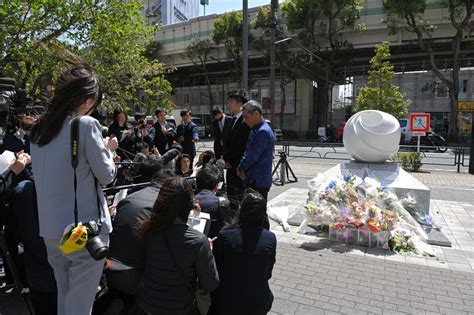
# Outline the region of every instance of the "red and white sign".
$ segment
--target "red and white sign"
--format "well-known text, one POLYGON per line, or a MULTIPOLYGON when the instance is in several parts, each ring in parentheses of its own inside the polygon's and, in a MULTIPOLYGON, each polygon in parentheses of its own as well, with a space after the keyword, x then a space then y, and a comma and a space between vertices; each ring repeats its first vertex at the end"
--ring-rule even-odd
POLYGON ((413 132, 420 132, 424 133, 430 131, 430 114, 428 113, 417 113, 415 114, 410 114, 410 131, 413 132))
POLYGON ((426 136, 426 132, 412 132, 412 136, 426 136))

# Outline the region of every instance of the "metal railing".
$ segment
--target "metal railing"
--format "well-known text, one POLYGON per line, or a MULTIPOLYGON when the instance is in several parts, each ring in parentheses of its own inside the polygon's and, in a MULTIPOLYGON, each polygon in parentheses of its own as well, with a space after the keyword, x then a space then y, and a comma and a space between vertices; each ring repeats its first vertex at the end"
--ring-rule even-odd
MULTIPOLYGON (((277 141, 275 145, 275 152, 284 151, 289 158, 308 158, 334 160, 350 160, 352 159, 345 150, 342 143, 322 143, 314 141, 277 141)), ((461 172, 461 167, 469 167, 469 161, 470 147, 448 147, 446 152, 437 152, 438 147, 428 146, 421 146, 420 151, 423 165, 440 166, 448 168, 454 168, 457 172, 461 172)), ((197 151, 202 152, 206 150, 213 149, 213 141, 202 141, 197 144, 197 151)), ((416 152, 418 146, 414 145, 401 145, 399 152, 416 152)))
MULTIPOLYGON (((320 143, 312 141, 282 141, 277 142, 276 149, 281 148, 290 158, 311 158, 337 160, 351 160, 351 158, 344 148, 342 143, 320 143)), ((466 147, 447 147, 446 152, 438 152, 443 147, 425 146, 420 146, 420 152, 423 159, 422 161, 423 165, 427 165, 449 167, 455 168, 457 172, 461 172, 461 167, 468 167, 469 161, 470 148, 466 147)), ((418 146, 410 145, 401 145, 399 152, 416 152, 418 146)))

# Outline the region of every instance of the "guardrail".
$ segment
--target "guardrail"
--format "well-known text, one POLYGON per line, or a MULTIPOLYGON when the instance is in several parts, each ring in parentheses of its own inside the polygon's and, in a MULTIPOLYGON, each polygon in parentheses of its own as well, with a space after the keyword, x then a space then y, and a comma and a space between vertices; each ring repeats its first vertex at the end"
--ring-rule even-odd
MULTIPOLYGON (((342 143, 322 143, 311 141, 281 141, 276 144, 277 148, 280 147, 290 158, 312 158, 321 159, 344 160, 351 160, 351 158, 344 148, 342 143)), ((439 152, 438 147, 430 146, 420 146, 420 152, 423 157, 422 163, 425 165, 451 167, 455 168, 457 172, 461 172, 461 167, 468 167, 469 161, 470 148, 466 147, 448 147, 446 152, 439 152)), ((410 145, 400 145, 400 152, 416 152, 418 146, 410 145)))
MULTIPOLYGON (((321 143, 313 141, 277 141, 275 147, 275 152, 284 151, 289 158, 309 158, 335 160, 351 160, 342 143, 321 143)), ((420 149, 423 159, 423 165, 441 166, 449 168, 454 168, 457 172, 461 172, 461 167, 469 167, 469 161, 470 147, 448 147, 446 152, 437 152, 437 147, 429 146, 421 146, 420 149)), ((197 151, 200 152, 213 149, 213 141, 202 141, 197 144, 197 151)), ((417 147, 413 145, 401 145, 399 152, 416 152, 417 147)))

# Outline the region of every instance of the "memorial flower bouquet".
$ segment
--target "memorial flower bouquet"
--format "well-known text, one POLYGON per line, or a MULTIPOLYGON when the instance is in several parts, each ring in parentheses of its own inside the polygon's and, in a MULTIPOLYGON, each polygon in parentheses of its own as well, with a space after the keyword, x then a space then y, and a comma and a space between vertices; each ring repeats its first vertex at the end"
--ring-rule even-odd
POLYGON ((428 215, 425 215, 424 211, 419 207, 418 202, 415 196, 410 193, 400 199, 402 205, 411 215, 419 224, 427 226, 433 226, 434 224, 432 217, 428 215))
POLYGON ((367 177, 363 179, 354 175, 347 175, 328 178, 318 177, 312 181, 310 195, 312 199, 307 204, 304 209, 309 221, 319 224, 325 224, 329 226, 330 236, 338 240, 371 246, 379 246, 401 252, 430 252, 429 246, 423 243, 427 238, 426 234, 404 205, 410 206, 411 211, 419 214, 420 209, 416 205, 416 200, 412 199, 401 200, 393 193, 374 179, 367 177))

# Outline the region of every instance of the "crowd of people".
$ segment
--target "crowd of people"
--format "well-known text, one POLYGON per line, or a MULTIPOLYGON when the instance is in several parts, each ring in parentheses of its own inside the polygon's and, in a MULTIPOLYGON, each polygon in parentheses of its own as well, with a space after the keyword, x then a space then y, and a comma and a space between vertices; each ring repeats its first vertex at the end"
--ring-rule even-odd
POLYGON ((268 284, 275 261, 276 237, 270 230, 266 209, 268 193, 272 184, 272 166, 275 136, 263 117, 261 104, 248 100, 245 91, 229 92, 227 108, 233 116, 227 116, 219 106, 212 109, 214 149, 203 152, 196 158, 196 144, 199 140, 197 127, 192 121, 192 113, 185 109, 181 111, 182 122, 178 127, 166 120, 166 109, 155 110, 156 123, 147 127, 144 115, 136 115, 134 124, 128 123, 126 111, 118 107, 114 110, 112 123, 106 128, 91 116, 103 98, 99 81, 91 69, 77 66, 62 73, 56 84, 52 98, 45 111, 32 125, 30 137, 31 147, 19 153, 10 170, 1 176, 5 190, 18 190, 11 204, 22 203, 18 207, 29 208, 27 216, 16 214, 20 231, 29 230, 18 237, 24 246, 26 277, 36 314, 196 314, 267 314, 274 299, 268 284), (210 225, 207 235, 186 225, 191 211, 209 213, 210 225), (18 175, 30 163, 33 176, 25 180, 18 175), (106 198, 102 188, 123 187, 106 198), (101 253, 108 244, 105 260, 101 253))

